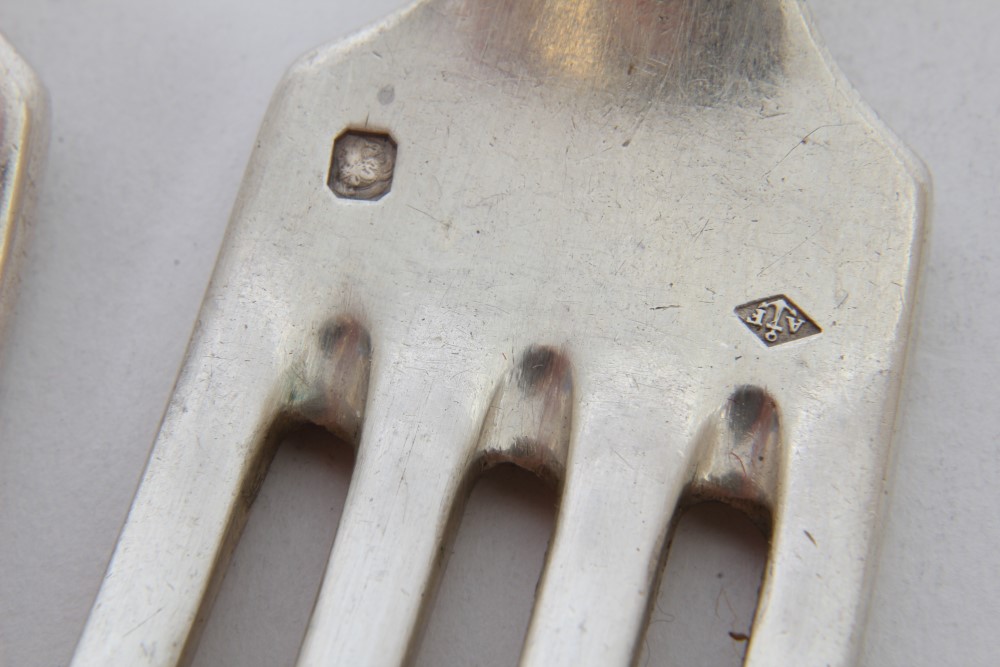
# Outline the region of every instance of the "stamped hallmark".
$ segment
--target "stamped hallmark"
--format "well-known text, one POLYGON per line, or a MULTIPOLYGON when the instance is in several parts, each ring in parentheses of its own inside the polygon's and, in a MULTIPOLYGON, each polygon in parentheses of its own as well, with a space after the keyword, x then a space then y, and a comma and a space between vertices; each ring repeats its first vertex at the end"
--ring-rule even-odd
POLYGON ((752 301, 735 308, 735 313, 746 326, 763 342, 769 347, 821 333, 821 329, 804 311, 785 295, 777 295, 758 300, 752 301))
POLYGON ((365 200, 378 200, 391 189, 396 158, 397 144, 389 134, 348 130, 337 137, 334 144, 328 181, 328 185, 339 198, 365 200))

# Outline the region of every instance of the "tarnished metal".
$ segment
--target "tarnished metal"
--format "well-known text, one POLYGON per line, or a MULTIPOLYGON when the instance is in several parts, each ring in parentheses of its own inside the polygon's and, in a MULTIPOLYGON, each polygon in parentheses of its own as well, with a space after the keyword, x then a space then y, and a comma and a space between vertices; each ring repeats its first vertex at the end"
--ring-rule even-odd
POLYGON ((638 655, 676 507, 711 497, 749 511, 770 537, 770 555, 745 662, 750 665, 854 665, 863 632, 877 521, 911 312, 927 194, 922 169, 873 117, 829 63, 797 1, 426 0, 343 45, 310 53, 289 71, 267 114, 185 363, 142 482, 72 665, 180 665, 188 658, 275 442, 292 423, 316 422, 356 443, 357 457, 349 497, 297 665, 404 665, 415 651, 451 527, 472 478, 486 466, 508 460, 557 481, 561 496, 558 520, 521 658, 523 667, 630 665, 638 655))
POLYGON ((23 251, 24 221, 32 201, 36 182, 47 142, 47 106, 44 90, 32 71, 0 34, 0 340, 12 303, 17 284, 17 265, 23 251))

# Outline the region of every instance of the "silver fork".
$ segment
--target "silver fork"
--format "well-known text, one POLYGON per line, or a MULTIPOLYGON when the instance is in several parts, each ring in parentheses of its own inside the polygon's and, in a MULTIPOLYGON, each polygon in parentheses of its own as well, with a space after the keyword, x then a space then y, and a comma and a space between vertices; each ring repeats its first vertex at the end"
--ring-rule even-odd
POLYGON ((5 39, 0 34, 0 342, 17 287, 17 270, 23 251, 23 241, 26 234, 25 221, 34 199, 35 187, 48 139, 48 107, 44 89, 34 73, 5 39))
POLYGON ((830 66, 796 0, 545 1, 425 0, 344 45, 319 50, 298 61, 280 85, 265 120, 187 357, 141 485, 72 665, 178 665, 188 660, 249 506, 279 439, 295 424, 316 423, 357 445, 357 460, 341 524, 297 665, 402 665, 412 658, 460 503, 480 470, 511 461, 560 484, 559 518, 521 657, 521 665, 631 665, 644 632, 673 517, 679 505, 714 498, 746 510, 770 536, 770 553, 745 665, 851 665, 857 661, 879 527, 877 518, 912 307, 926 199, 925 175, 830 66))

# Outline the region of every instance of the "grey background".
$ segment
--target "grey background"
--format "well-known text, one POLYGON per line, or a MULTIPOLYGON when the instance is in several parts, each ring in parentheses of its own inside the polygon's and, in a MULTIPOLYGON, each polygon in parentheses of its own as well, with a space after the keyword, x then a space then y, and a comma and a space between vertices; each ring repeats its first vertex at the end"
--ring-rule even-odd
MULTIPOLYGON (((398 1, 178 0, 163 3, 122 0, 5 0, 0 6, 0 28, 38 71, 50 91, 53 111, 51 148, 16 309, 0 354, 0 663, 16 667, 67 663, 134 492, 179 365, 262 114, 285 67, 302 52, 356 30, 402 4, 398 1)), ((935 185, 933 224, 914 354, 909 372, 864 665, 874 666, 996 665, 995 623, 1000 614, 999 414, 996 387, 1000 271, 997 266, 1000 142, 1000 5, 993 0, 815 0, 810 8, 832 54, 867 101, 929 165, 935 185)), ((311 433, 284 448, 275 475, 286 478, 283 506, 270 509, 269 488, 258 503, 271 528, 247 528, 261 554, 230 573, 226 606, 207 633, 199 665, 280 664, 294 648, 329 543, 348 464, 311 433)), ((440 600, 453 611, 433 620, 422 664, 503 664, 516 649, 551 521, 551 497, 521 480, 491 481, 481 489, 455 549, 474 556, 447 578, 440 600)), ((692 529, 702 541, 715 539, 712 518, 692 529)), ((738 555, 717 566, 728 575, 740 567, 738 555)), ((677 567, 695 569, 707 557, 702 554, 677 567)), ((675 655, 669 664, 697 664, 675 655)), ((665 627, 677 616, 664 610, 665 627)))

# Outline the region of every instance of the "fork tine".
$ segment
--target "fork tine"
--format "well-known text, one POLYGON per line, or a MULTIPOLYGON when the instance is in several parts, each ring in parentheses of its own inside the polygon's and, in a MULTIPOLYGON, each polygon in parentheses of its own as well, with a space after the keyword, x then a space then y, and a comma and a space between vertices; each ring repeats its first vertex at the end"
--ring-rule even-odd
POLYGON ((238 295, 208 299, 139 489, 72 663, 76 667, 96 667, 100 665, 182 665, 191 655, 201 622, 210 605, 220 565, 224 565, 241 529, 250 502, 267 465, 278 430, 273 428, 284 408, 278 355, 246 355, 261 332, 245 330, 246 312, 238 295), (228 317, 235 309, 241 315, 228 317))
POLYGON ((443 554, 442 547, 465 476, 469 445, 476 435, 473 429, 434 428, 428 414, 447 414, 449 397, 428 392, 424 373, 414 373, 407 377, 399 373, 383 381, 376 380, 350 489, 326 573, 297 664, 301 667, 336 665, 401 665, 419 628, 421 616, 443 554), (393 393, 379 391, 383 383, 394 388, 393 393))
POLYGON ((73 661, 74 667, 135 664, 168 666, 181 663, 195 637, 220 564, 225 562, 244 519, 255 477, 260 477, 265 440, 277 407, 272 387, 247 382, 252 364, 241 372, 236 366, 199 353, 205 346, 195 343, 164 420, 154 455, 150 460, 73 661))
MULTIPOLYGON (((559 479, 564 467, 571 420, 572 380, 567 356, 550 347, 530 346, 501 380, 479 424, 474 420, 439 417, 462 411, 451 392, 434 389, 445 385, 426 374, 392 367, 376 382, 349 496, 322 587, 299 658, 298 667, 317 667, 337 664, 400 665, 413 656, 450 536, 477 472, 501 462, 512 462, 550 479, 559 479), (350 625, 337 621, 349 617, 350 625)), ((465 398, 472 407, 484 404, 476 395, 465 398)), ((390 359, 398 354, 391 350, 379 352, 390 359)))
POLYGON ((540 585, 521 661, 521 667, 629 665, 644 629, 668 524, 688 474, 685 458, 676 447, 644 447, 650 443, 669 443, 672 434, 657 431, 638 407, 631 418, 612 420, 606 415, 584 421, 576 434, 555 533, 540 585), (633 456, 642 449, 661 452, 648 456, 633 456), (627 499, 619 496, 622 488, 630 489, 627 499), (633 463, 642 460, 641 471, 633 463))
MULTIPOLYGON (((366 394, 370 347, 365 329, 347 317, 316 326, 314 336, 287 341, 296 363, 286 363, 283 345, 274 345, 274 329, 251 330, 243 323, 268 321, 252 318, 241 296, 224 291, 217 298, 210 294, 141 484, 73 660, 74 667, 106 665, 183 665, 192 657, 199 634, 233 547, 238 539, 249 508, 280 439, 294 423, 312 421, 349 440, 357 433, 366 394), (271 350, 271 354, 249 353, 262 349, 271 350)), ((226 284, 229 267, 241 272, 242 263, 222 259, 216 280, 226 284)))
POLYGON ((814 406, 807 400, 787 395, 778 398, 793 425, 783 431, 787 449, 773 513, 768 562, 744 664, 748 667, 764 667, 785 661, 787 656, 811 656, 819 664, 856 665, 861 650, 873 570, 872 564, 877 554, 877 509, 882 499, 882 477, 888 451, 868 446, 872 440, 889 440, 891 425, 862 407, 881 393, 894 397, 889 380, 880 377, 866 390, 836 405, 814 406), (876 434, 851 441, 852 434, 876 434))

